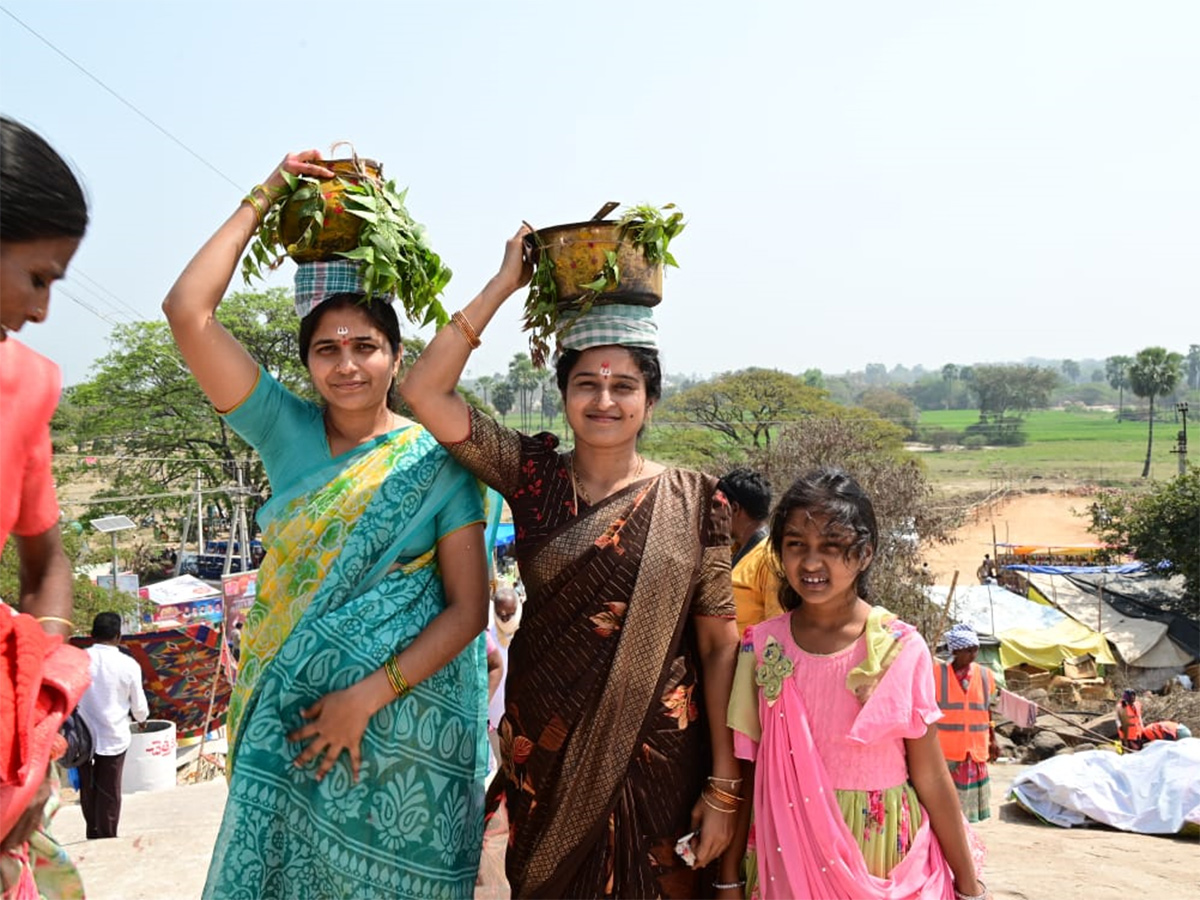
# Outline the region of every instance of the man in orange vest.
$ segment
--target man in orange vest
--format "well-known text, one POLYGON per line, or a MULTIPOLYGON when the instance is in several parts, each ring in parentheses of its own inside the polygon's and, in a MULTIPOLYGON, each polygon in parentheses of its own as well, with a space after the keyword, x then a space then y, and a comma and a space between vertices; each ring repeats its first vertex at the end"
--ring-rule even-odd
POLYGON ((979 647, 978 636, 968 624, 956 624, 943 637, 953 658, 948 662, 937 662, 934 668, 936 696, 944 717, 937 723, 939 740, 957 790, 960 805, 968 821, 976 822, 990 817, 990 782, 987 763, 998 755, 989 709, 997 694, 993 673, 975 662, 979 647))
POLYGON ((1127 689, 1123 692, 1116 711, 1118 723, 1118 736, 1124 749, 1128 751, 1139 750, 1144 742, 1143 730, 1142 707, 1134 690, 1127 689))
POLYGON ((1192 736, 1190 729, 1186 725, 1168 720, 1161 720, 1145 726, 1142 731, 1142 737, 1143 745, 1158 740, 1174 741, 1187 739, 1192 736))

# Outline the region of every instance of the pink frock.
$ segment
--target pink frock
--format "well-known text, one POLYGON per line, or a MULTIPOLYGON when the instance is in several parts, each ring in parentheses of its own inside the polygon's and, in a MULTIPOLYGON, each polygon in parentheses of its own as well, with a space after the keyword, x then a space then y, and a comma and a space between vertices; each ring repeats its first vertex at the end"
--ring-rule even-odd
POLYGON ((868 898, 874 900, 909 898, 953 899, 953 877, 908 779, 904 740, 919 738, 941 714, 934 697, 930 654, 918 632, 879 607, 873 608, 865 634, 849 647, 827 657, 804 652, 793 640, 787 613, 746 630, 729 712, 738 757, 757 761, 754 796, 758 893, 762 898, 868 898))

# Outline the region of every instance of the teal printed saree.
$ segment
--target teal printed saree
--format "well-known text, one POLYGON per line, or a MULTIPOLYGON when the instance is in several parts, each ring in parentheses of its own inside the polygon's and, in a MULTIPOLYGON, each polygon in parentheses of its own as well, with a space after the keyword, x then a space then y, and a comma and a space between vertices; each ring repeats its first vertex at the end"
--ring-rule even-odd
POLYGON ((267 554, 259 573, 257 601, 245 621, 242 664, 229 712, 230 772, 229 797, 205 888, 205 898, 453 898, 472 894, 481 849, 483 784, 487 764, 485 647, 482 635, 441 670, 372 717, 363 739, 360 778, 355 784, 346 753, 319 784, 312 766, 297 769, 292 763, 302 748, 285 737, 303 723, 299 713, 320 697, 361 680, 412 641, 445 606, 436 560, 436 539, 483 519, 478 484, 419 426, 382 436, 308 473, 277 493, 259 515, 267 554))

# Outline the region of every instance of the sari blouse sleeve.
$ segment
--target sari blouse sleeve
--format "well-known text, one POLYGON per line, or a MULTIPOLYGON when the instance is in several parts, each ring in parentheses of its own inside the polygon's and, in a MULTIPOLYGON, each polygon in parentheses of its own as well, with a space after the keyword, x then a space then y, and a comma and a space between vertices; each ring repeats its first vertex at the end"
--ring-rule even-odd
POLYGON ((557 460, 558 439, 549 433, 530 436, 505 426, 475 408, 470 408, 470 434, 462 441, 443 444, 453 457, 477 478, 507 498, 511 498, 521 487, 529 473, 528 461, 543 456, 557 460))
POLYGON ((436 516, 436 539, 440 540, 444 537, 464 527, 484 521, 484 509, 481 488, 472 476, 452 459, 446 461, 446 465, 451 469, 451 496, 436 516))
POLYGON ((730 545, 729 541, 731 514, 729 503, 721 492, 714 485, 707 485, 711 492, 701 529, 701 556, 699 577, 691 606, 691 614, 729 618, 736 618, 736 607, 734 602, 730 566, 730 545))
POLYGON ((733 733, 735 756, 752 762, 756 760, 758 747, 761 736, 758 689, 755 680, 756 658, 754 647, 754 627, 750 626, 745 631, 737 661, 731 690, 726 723, 733 733))
POLYGON ((221 414, 230 427, 259 453, 272 488, 278 491, 296 473, 308 470, 316 461, 329 461, 329 449, 323 426, 321 410, 314 404, 294 395, 260 365, 258 379, 251 393, 233 409, 221 414))

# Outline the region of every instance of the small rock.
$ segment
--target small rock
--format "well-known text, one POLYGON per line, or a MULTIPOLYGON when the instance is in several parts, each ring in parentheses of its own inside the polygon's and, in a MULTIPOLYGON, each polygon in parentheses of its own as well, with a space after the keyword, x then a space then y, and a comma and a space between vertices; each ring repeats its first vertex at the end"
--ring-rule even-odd
POLYGON ((1037 734, 1026 748, 1027 754, 1039 761, 1055 755, 1067 747, 1066 742, 1059 736, 1051 732, 1044 731, 1037 734))

